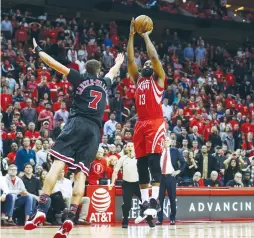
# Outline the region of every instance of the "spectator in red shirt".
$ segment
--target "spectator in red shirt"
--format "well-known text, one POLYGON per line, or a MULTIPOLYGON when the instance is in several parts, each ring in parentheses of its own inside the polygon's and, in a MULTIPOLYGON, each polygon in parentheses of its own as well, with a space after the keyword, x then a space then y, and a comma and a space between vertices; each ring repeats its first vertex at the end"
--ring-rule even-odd
POLYGON ((41 137, 39 131, 35 131, 35 124, 32 122, 31 121, 28 125, 28 130, 25 132, 24 137, 26 137, 30 138, 31 143, 31 147, 33 147, 35 143, 35 141, 41 137))
POLYGON ((42 71, 38 73, 38 83, 40 83, 42 79, 42 76, 45 76, 48 83, 51 79, 51 76, 49 72, 48 72, 46 67, 44 65, 42 68, 42 71))
POLYGON ((53 104, 53 110, 54 112, 58 111, 61 107, 61 103, 63 102, 64 97, 64 93, 63 92, 59 92, 58 96, 58 100, 53 104))
POLYGON ((9 162, 9 164, 15 164, 16 158, 16 153, 18 149, 18 147, 17 143, 13 142, 11 145, 11 151, 12 152, 8 153, 7 157, 9 162))
POLYGON ((251 132, 250 131, 247 135, 247 140, 243 142, 242 147, 242 149, 246 150, 246 154, 248 154, 250 156, 254 156, 254 148, 253 133, 251 132))
POLYGON ((10 130, 7 134, 7 139, 10 140, 15 140, 16 139, 16 135, 17 131, 16 130, 17 128, 15 124, 11 124, 10 129, 10 130))
POLYGON ((112 144, 108 146, 109 148, 109 150, 108 157, 112 156, 116 156, 118 160, 119 158, 120 160, 120 156, 116 151, 116 146, 113 144, 112 144))
POLYGON ((15 34, 15 36, 16 42, 20 42, 24 43, 27 42, 28 38, 28 36, 27 31, 25 31, 23 26, 20 26, 17 30, 15 34))
POLYGON ((204 187, 205 185, 203 179, 201 177, 201 173, 200 172, 196 172, 193 177, 193 186, 196 187, 204 187))
POLYGON ((235 76, 233 74, 233 70, 232 70, 226 74, 225 78, 228 85, 232 87, 235 86, 235 76))
POLYGON ((98 151, 96 155, 96 157, 92 163, 91 162, 90 169, 88 177, 88 181, 89 185, 97 185, 100 178, 105 178, 106 173, 107 169, 107 161, 103 158, 104 150, 103 148, 99 147, 98 151))
MULTIPOLYGON (((108 160, 108 164, 106 172, 106 177, 109 179, 113 178, 112 177, 113 172, 119 158, 117 156, 113 155, 112 155, 110 156, 109 156, 108 160)), ((121 180, 122 178, 122 172, 120 169, 117 175, 117 180, 121 180)))
POLYGON ((3 90, 1 94, 1 106, 3 111, 6 111, 8 105, 12 104, 12 95, 8 93, 8 88, 7 86, 3 86, 2 90, 3 90))
POLYGON ((68 89, 71 85, 68 81, 66 76, 63 75, 62 80, 59 84, 59 86, 62 90, 64 95, 66 95, 68 93, 68 89))
POLYGON ((45 105, 45 109, 40 112, 38 119, 39 122, 48 121, 49 123, 49 130, 53 130, 53 113, 51 111, 51 105, 52 104, 48 103, 45 105))

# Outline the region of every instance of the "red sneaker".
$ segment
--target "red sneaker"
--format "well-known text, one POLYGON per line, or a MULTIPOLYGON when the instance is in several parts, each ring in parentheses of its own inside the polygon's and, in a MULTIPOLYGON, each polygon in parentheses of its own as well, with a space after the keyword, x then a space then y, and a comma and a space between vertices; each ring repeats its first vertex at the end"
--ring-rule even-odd
POLYGON ((38 227, 39 225, 44 223, 46 219, 46 217, 45 213, 38 211, 37 212, 33 218, 32 219, 32 220, 26 222, 24 228, 24 230, 32 230, 38 227))
POLYGON ((72 230, 73 226, 73 222, 70 220, 65 220, 63 224, 59 230, 55 235, 54 238, 67 238, 68 235, 71 230, 72 230))

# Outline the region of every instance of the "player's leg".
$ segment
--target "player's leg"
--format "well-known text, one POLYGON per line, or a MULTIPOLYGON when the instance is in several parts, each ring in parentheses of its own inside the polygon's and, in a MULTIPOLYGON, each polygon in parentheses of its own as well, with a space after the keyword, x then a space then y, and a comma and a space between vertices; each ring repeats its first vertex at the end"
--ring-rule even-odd
POLYGON ((54 160, 53 164, 52 164, 51 168, 46 177, 44 183, 42 190, 42 194, 40 196, 36 214, 35 215, 30 221, 27 221, 24 227, 25 230, 31 230, 35 229, 38 225, 43 223, 46 219, 46 215, 50 206, 51 202, 50 196, 60 174, 64 168, 65 164, 63 161, 58 160, 54 160))
POLYGON ((150 175, 148 167, 148 159, 146 155, 146 144, 144 132, 146 124, 145 122, 140 121, 138 122, 137 122, 135 126, 133 139, 134 143, 135 152, 137 160, 137 166, 139 177, 140 191, 141 195, 141 199, 140 212, 139 217, 136 218, 135 223, 139 223, 147 218, 147 217, 148 216, 144 215, 144 211, 148 208, 149 202, 149 191, 150 175))
POLYGON ((157 214, 161 209, 160 204, 158 199, 159 197, 159 191, 161 178, 161 174, 160 159, 161 155, 159 154, 155 153, 153 154, 149 154, 148 157, 149 170, 150 170, 152 181, 151 183, 152 187, 152 194, 151 198, 149 202, 149 210, 148 208, 145 212, 145 215, 149 215, 156 216, 157 214))
POLYGON ((150 200, 149 207, 150 208, 145 211, 145 215, 149 215, 156 216, 158 211, 160 211, 160 206, 158 198, 159 196, 159 190, 161 178, 161 171, 160 160, 162 149, 162 144, 165 137, 165 123, 163 119, 156 119, 154 120, 150 120, 147 124, 145 132, 146 147, 146 151, 148 155, 148 161, 149 169, 151 174, 152 182, 152 196, 150 200))
POLYGON ((85 188, 86 175, 79 169, 75 172, 74 180, 74 184, 72 197, 70 209, 66 220, 64 222, 59 230, 55 235, 54 238, 63 238, 67 237, 67 236, 72 229, 74 224, 73 222, 75 218, 78 207, 82 198, 84 194, 85 188))

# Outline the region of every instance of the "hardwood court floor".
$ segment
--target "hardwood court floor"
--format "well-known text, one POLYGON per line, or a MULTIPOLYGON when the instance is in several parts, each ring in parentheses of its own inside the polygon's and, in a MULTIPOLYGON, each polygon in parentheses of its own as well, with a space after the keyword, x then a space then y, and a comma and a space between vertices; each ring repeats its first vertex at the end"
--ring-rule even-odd
MULTIPOLYGON (((194 238, 254 238, 254 222, 231 223, 209 222, 203 222, 201 223, 182 223, 175 226, 165 225, 154 228, 156 229, 151 229, 145 225, 130 225, 128 229, 123 229, 119 226, 101 225, 95 225, 88 227, 75 227, 67 238, 151 238, 183 238, 187 237, 194 238)), ((1 238, 52 238, 57 228, 55 227, 45 227, 30 231, 24 231, 22 227, 10 228, 1 227, 1 238)))

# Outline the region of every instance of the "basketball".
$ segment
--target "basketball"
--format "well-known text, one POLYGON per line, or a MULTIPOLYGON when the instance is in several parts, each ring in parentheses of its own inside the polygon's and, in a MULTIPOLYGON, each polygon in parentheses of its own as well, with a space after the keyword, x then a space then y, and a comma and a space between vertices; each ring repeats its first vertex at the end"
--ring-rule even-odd
POLYGON ((153 28, 153 22, 151 18, 145 15, 141 15, 137 17, 134 22, 135 30, 136 32, 142 34, 140 33, 144 33, 152 30, 153 28))

